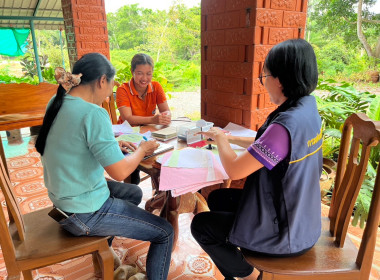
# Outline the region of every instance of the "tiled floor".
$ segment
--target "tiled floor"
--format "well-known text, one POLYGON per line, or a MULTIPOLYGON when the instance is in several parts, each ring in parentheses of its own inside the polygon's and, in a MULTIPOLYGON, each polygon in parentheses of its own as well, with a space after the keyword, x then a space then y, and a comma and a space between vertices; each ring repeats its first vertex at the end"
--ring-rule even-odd
MULTIPOLYGON (((15 192, 18 198, 23 212, 25 213, 46 207, 51 205, 50 201, 43 183, 42 168, 38 154, 30 144, 24 155, 8 158, 8 167, 15 192)), ((214 265, 209 257, 205 254, 192 237, 189 228, 193 214, 181 214, 179 220, 180 233, 177 247, 172 256, 172 260, 168 279, 174 279, 185 280, 189 279, 200 280, 223 279, 222 275, 214 265)), ((34 273, 34 279, 45 280, 75 280, 79 280, 95 279, 93 272, 91 257, 86 256, 40 269, 34 273)), ((124 264, 135 264, 142 269, 145 270, 145 260, 149 243, 123 238, 114 238, 113 247, 122 260, 124 264)), ((378 238, 371 277, 370 280, 380 279, 380 238, 378 238)), ((146 180, 140 184, 144 192, 144 197, 141 206, 143 208, 145 201, 151 196, 151 189, 150 180, 146 180)), ((360 241, 362 232, 359 228, 349 228, 350 235, 357 245, 360 241)), ((0 279, 6 279, 7 274, 2 253, 0 250, 0 279)), ((5 207, 4 199, 0 193, 0 200, 2 207, 5 207)), ((323 206, 323 212, 327 214, 328 208, 323 206)))

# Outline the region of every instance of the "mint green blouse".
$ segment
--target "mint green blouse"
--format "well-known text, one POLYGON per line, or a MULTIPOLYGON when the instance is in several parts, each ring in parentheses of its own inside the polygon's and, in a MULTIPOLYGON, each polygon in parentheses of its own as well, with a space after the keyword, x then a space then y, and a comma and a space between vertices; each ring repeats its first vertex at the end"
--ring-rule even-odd
POLYGON ((49 197, 55 206, 67 212, 76 213, 87 213, 97 211, 108 198, 110 194, 104 175, 104 168, 123 159, 124 157, 113 134, 110 119, 106 110, 94 104, 86 102, 82 98, 65 95, 63 104, 49 132, 42 161, 44 169, 44 181, 47 188, 49 197))

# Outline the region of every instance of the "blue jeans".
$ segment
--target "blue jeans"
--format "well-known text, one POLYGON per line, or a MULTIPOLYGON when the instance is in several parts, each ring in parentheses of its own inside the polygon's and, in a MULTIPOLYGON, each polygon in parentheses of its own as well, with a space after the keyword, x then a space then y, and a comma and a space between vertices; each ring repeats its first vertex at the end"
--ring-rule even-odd
POLYGON ((61 226, 66 230, 76 236, 88 235, 89 236, 120 236, 133 239, 147 241, 151 242, 147 256, 146 267, 147 276, 149 280, 160 280, 167 279, 170 263, 174 234, 171 224, 161 217, 152 214, 136 206, 141 202, 142 196, 142 192, 140 188, 135 185, 109 181, 108 185, 111 195, 98 211, 90 213, 82 213, 72 214, 66 219, 60 222, 61 226))

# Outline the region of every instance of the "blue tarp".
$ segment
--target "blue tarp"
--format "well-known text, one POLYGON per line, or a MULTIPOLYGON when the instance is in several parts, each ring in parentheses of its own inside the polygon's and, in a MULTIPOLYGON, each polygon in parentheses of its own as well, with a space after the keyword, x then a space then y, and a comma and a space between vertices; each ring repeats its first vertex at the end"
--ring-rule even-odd
POLYGON ((19 56, 24 55, 27 50, 27 46, 28 44, 27 39, 30 33, 30 29, 5 28, 0 28, 0 55, 13 56, 19 56))

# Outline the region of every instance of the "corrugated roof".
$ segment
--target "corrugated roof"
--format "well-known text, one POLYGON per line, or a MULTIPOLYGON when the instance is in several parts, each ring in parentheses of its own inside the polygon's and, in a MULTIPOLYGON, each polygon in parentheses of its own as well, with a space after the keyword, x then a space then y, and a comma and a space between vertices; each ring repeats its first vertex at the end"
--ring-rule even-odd
POLYGON ((30 20, 34 18, 35 29, 46 30, 59 30, 60 28, 64 29, 63 15, 61 7, 61 0, 0 0, 0 27, 30 28, 30 20))

